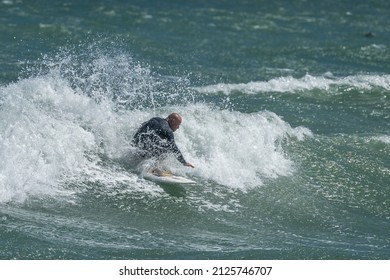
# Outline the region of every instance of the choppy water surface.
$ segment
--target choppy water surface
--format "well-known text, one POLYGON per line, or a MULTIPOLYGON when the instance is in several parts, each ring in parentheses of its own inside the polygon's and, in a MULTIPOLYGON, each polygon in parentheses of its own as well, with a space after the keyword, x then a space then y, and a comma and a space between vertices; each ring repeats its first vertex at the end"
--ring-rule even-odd
POLYGON ((148 1, 124 3, 120 1, 37 1, 33 3, 9 0, 0 2, 0 111, 0 259, 388 259, 390 255, 390 160, 389 108, 390 68, 388 2, 379 0, 368 3, 345 1, 332 5, 320 2, 202 1, 183 3, 179 1, 148 1), (143 179, 133 158, 130 140, 141 123, 154 116, 164 116, 175 110, 183 116, 183 124, 175 134, 177 144, 194 169, 184 168, 171 156, 163 163, 175 173, 189 177, 199 183, 191 186, 160 185, 143 179))

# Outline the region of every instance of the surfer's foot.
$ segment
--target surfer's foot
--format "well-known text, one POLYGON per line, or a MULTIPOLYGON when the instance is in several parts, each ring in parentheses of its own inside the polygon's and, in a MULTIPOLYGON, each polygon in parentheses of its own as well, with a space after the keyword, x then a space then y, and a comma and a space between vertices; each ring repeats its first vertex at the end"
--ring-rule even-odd
POLYGON ((167 176, 171 174, 172 173, 167 170, 155 168, 150 172, 154 175, 162 177, 160 176, 167 176))

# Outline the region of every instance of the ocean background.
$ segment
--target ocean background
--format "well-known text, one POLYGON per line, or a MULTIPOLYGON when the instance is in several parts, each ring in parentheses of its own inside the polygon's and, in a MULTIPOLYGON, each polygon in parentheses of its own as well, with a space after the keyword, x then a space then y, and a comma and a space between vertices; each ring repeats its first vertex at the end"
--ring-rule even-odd
POLYGON ((390 259, 390 0, 357 1, 347 0, 250 1, 246 0, 152 1, 0 0, 0 259, 371 259, 390 259), (139 125, 153 116, 165 117, 174 110, 183 116, 183 124, 175 134, 177 144, 194 169, 184 167, 171 156, 163 164, 174 172, 197 181, 197 185, 160 185, 142 178, 142 166, 135 163, 130 142, 139 125))

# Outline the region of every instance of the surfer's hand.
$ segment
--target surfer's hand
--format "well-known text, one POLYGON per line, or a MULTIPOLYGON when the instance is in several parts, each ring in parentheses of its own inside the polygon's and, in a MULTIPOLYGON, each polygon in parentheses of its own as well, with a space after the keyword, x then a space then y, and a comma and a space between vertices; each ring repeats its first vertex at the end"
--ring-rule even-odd
POLYGON ((194 168, 194 166, 193 165, 189 163, 185 163, 184 165, 188 167, 194 168))

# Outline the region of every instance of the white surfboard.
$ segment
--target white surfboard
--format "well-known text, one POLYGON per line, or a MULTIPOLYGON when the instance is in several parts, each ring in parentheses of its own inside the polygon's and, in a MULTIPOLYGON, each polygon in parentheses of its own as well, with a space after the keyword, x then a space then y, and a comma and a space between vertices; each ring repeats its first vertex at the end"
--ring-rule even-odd
POLYGON ((153 169, 144 171, 143 176, 146 179, 157 182, 161 183, 186 184, 195 184, 196 182, 190 179, 180 176, 172 174, 170 171, 155 168, 153 169))

